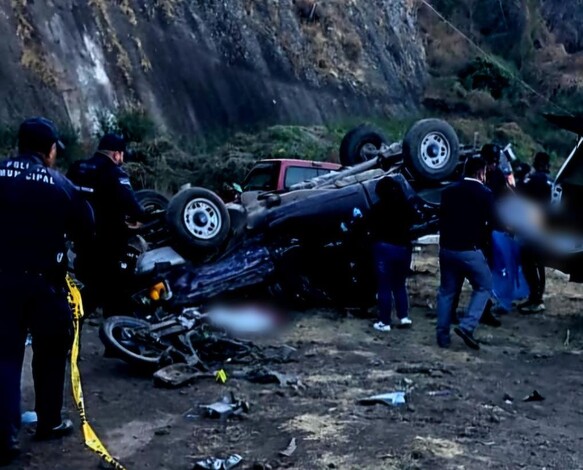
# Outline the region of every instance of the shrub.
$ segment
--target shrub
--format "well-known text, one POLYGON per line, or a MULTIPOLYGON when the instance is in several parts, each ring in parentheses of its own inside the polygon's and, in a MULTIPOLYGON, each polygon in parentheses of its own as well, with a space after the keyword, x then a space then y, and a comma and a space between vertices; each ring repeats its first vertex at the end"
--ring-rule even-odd
POLYGON ((502 98, 505 94, 509 92, 511 87, 511 76, 504 70, 496 64, 484 58, 478 57, 460 72, 459 77, 467 90, 486 90, 496 99, 502 98))
POLYGON ((0 158, 5 158, 3 157, 10 156, 14 152, 17 144, 17 127, 10 125, 5 124, 0 126, 0 158))
POLYGON ((66 148, 59 153, 59 166, 63 166, 68 167, 72 162, 81 158, 85 157, 85 147, 81 139, 80 131, 74 127, 69 122, 56 125, 59 131, 59 136, 66 148))
POLYGON ((143 142, 150 138, 154 137, 156 133, 156 128, 155 124, 146 111, 141 108, 133 107, 118 110, 116 114, 101 113, 97 118, 99 130, 98 132, 99 136, 108 133, 121 133, 128 142, 143 142))

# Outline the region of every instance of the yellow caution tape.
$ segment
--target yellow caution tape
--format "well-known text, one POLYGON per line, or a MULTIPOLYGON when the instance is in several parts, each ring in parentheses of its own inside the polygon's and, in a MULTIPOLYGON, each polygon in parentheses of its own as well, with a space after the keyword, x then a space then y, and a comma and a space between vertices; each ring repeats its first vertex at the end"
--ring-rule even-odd
POLYGON ((223 369, 220 369, 220 370, 216 372, 215 377, 217 382, 226 383, 228 377, 226 373, 223 369))
POLYGON ((69 290, 68 300, 74 319, 74 340, 71 355, 71 379, 73 395, 76 406, 80 415, 82 429, 86 446, 101 457, 104 461, 111 465, 115 470, 126 470, 124 466, 111 456, 106 448, 97 436, 88 421, 86 415, 80 376, 78 365, 78 361, 80 338, 80 320, 84 315, 81 295, 80 291, 75 282, 68 274, 66 279, 69 290))

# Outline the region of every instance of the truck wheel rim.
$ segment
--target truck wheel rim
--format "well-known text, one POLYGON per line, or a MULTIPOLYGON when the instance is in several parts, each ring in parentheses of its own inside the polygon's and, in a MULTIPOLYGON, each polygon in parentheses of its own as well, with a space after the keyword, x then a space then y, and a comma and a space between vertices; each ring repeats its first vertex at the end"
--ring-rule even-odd
POLYGON ((371 155, 375 155, 377 154, 379 149, 372 143, 368 143, 364 144, 361 148, 359 153, 361 158, 361 162, 367 161, 371 159, 371 155))
POLYGON ((209 200, 201 198, 197 198, 190 201, 186 206, 183 214, 185 226, 190 233, 198 239, 207 240, 211 239, 218 234, 221 228, 221 217, 220 212, 217 206, 209 200))
POLYGON ((450 159, 451 149, 448 141, 443 134, 436 132, 432 132, 427 134, 426 134, 422 141, 420 150, 422 162, 430 169, 437 170, 445 167, 450 159))

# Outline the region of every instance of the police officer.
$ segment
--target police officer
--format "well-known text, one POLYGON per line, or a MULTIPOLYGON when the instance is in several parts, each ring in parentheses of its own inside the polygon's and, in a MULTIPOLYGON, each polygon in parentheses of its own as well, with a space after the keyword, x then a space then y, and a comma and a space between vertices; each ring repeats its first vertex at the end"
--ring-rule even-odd
MULTIPOLYGON (((546 279, 544 262, 536 251, 529 247, 525 246, 521 248, 521 255, 523 271, 526 280, 530 291, 529 297, 525 303, 518 306, 520 313, 538 313, 545 310, 545 306, 543 300, 543 296, 546 285, 546 279)), ((546 205, 551 201, 552 183, 550 176, 550 156, 546 153, 540 152, 535 155, 533 165, 534 171, 525 177, 518 190, 528 198, 542 205, 546 205)))
POLYGON ((6 465, 18 455, 17 434, 20 424, 20 381, 27 331, 32 334, 33 359, 32 366, 38 422, 36 433, 38 439, 60 438, 73 430, 72 422, 61 418, 66 362, 72 339, 72 316, 67 301, 65 286, 66 264, 66 237, 83 242, 91 238, 93 231, 93 218, 91 208, 77 192, 71 182, 51 168, 55 162, 58 147, 62 146, 53 122, 43 118, 33 118, 22 122, 18 134, 19 156, 0 161, 0 218, 2 225, 0 232, 0 368, 0 464, 6 465))
POLYGON ((121 267, 121 259, 125 252, 130 234, 127 222, 127 218, 140 222, 146 221, 148 217, 135 197, 128 174, 122 168, 126 151, 126 142, 120 134, 106 134, 100 140, 97 151, 90 159, 74 162, 67 175, 75 185, 79 187, 86 196, 94 210, 96 223, 96 240, 92 246, 76 246, 78 258, 75 267, 77 276, 86 286, 84 297, 89 310, 102 306, 105 317, 115 315, 123 306, 123 271, 121 267))

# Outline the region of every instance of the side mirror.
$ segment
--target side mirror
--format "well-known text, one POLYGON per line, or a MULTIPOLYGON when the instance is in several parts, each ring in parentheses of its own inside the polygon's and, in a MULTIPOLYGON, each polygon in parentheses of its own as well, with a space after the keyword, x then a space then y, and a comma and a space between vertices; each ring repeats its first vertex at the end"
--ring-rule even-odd
POLYGON ((268 208, 272 208, 277 206, 281 204, 281 199, 279 195, 277 194, 269 194, 269 195, 266 199, 266 207, 268 208))
POLYGON ((243 192, 243 190, 240 184, 236 183, 232 183, 231 186, 236 192, 241 193, 243 192))

